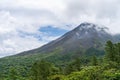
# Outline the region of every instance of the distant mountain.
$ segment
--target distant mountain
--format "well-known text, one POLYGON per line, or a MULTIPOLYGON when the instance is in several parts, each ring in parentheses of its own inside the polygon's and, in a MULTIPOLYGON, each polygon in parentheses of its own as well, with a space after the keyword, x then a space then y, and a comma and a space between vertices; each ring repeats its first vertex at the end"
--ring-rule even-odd
MULTIPOLYGON (((74 52, 74 53, 76 52, 80 54, 82 54, 89 49, 93 48, 97 50, 103 50, 105 42, 108 40, 115 41, 113 42, 118 41, 117 36, 116 37, 112 36, 109 32, 108 34, 108 29, 107 27, 96 25, 98 24, 89 23, 85 22, 87 23, 82 23, 77 27, 71 31, 69 32, 68 32, 59 38, 39 48, 28 51, 27 51, 17 54, 17 56, 21 55, 22 57, 22 55, 37 54, 43 54, 47 53, 45 54, 52 52, 56 50, 59 50, 60 55, 61 54, 65 54, 74 52)), ((118 38, 120 38, 119 36, 118 38)))
POLYGON ((0 58, 0 71, 4 74, 8 74, 9 69, 14 66, 16 69, 22 71, 23 69, 27 70, 24 72, 29 72, 29 68, 30 69, 32 64, 39 60, 45 59, 46 60, 53 63, 58 66, 63 66, 63 67, 67 64, 73 60, 75 59, 73 58, 78 58, 82 59, 82 63, 87 64, 89 61, 91 56, 94 55, 100 56, 104 55, 104 48, 106 41, 110 40, 114 42, 119 42, 120 40, 120 34, 115 35, 111 35, 108 31, 108 28, 104 27, 105 26, 100 26, 96 24, 90 23, 81 23, 79 26, 69 32, 68 32, 59 38, 39 48, 23 52, 16 55, 10 56, 4 58, 0 58))

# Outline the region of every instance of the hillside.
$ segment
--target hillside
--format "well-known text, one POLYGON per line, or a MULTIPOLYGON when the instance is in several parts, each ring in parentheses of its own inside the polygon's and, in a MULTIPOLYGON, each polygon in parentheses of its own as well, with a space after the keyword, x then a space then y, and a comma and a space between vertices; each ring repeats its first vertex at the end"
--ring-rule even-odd
MULTIPOLYGON (((75 58, 82 58, 82 56, 87 56, 87 58, 91 57, 93 55, 102 56, 104 53, 104 48, 106 41, 110 40, 114 42, 118 42, 120 38, 118 35, 114 35, 114 36, 107 32, 108 29, 107 28, 102 26, 98 26, 97 24, 89 23, 81 23, 79 26, 65 34, 59 38, 39 48, 28 51, 23 52, 16 55, 11 56, 3 58, 0 59, 0 68, 1 72, 7 74, 8 69, 12 66, 14 66, 19 70, 20 70, 22 74, 22 69, 29 70, 32 64, 37 61, 44 59, 48 61, 53 63, 58 66, 63 66, 67 64, 75 58)), ((87 63, 87 60, 84 60, 83 62, 87 63)))
MULTIPOLYGON (((114 38, 113 37, 113 36, 107 32, 108 28, 101 26, 95 25, 97 24, 87 23, 83 23, 81 24, 77 27, 71 31, 65 34, 59 38, 39 48, 33 50, 27 51, 17 54, 18 56, 21 55, 37 54, 41 53, 39 54, 49 53, 59 49, 61 54, 66 54, 70 52, 75 52, 83 51, 83 48, 86 52, 87 49, 92 48, 99 49, 97 50, 103 49, 104 43, 108 40, 116 41, 118 39, 114 38)), ((79 52, 81 53, 83 52, 79 52)))

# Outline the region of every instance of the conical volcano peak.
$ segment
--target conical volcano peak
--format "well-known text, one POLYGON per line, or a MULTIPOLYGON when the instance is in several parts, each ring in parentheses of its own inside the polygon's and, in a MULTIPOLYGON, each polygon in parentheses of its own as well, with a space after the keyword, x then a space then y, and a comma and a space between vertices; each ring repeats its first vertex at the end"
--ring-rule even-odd
POLYGON ((82 28, 92 28, 96 27, 96 25, 92 23, 91 23, 86 22, 82 23, 77 27, 82 28))
POLYGON ((74 29, 68 32, 62 36, 55 40, 39 48, 28 51, 18 54, 19 55, 37 54, 39 53, 43 54, 41 53, 52 53, 58 51, 58 53, 66 54, 69 53, 74 52, 72 53, 76 52, 81 53, 82 48, 83 49, 86 50, 90 48, 100 49, 103 48, 105 42, 109 40, 114 41, 116 40, 112 35, 105 31, 109 28, 107 28, 102 25, 99 25, 91 23, 85 22, 86 23, 82 23, 74 29))
POLYGON ((97 31, 99 32, 100 31, 104 32, 108 31, 108 28, 102 25, 99 25, 87 22, 83 22, 85 23, 82 23, 75 29, 80 31, 85 30, 91 30, 94 31, 92 30, 97 31))

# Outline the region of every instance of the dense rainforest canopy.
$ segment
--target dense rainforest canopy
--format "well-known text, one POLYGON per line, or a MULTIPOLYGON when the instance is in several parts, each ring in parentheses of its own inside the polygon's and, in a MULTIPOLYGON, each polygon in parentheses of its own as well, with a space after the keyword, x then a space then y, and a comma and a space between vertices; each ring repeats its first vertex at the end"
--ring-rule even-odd
MULTIPOLYGON (((34 63, 31 63, 31 66, 26 66, 30 68, 24 68, 20 66, 15 65, 5 70, 9 72, 0 73, 0 80, 120 80, 120 43, 115 43, 115 44, 110 41, 107 41, 105 48, 105 55, 103 56, 99 56, 99 57, 96 55, 88 56, 84 56, 75 58, 72 60, 64 63, 64 65, 58 65, 61 63, 54 61, 53 63, 46 59, 38 60, 34 63), (56 64, 57 62, 57 66, 56 64)), ((4 67, 3 65, 1 68, 1 70, 3 66, 4 67)), ((24 65, 25 66, 28 64, 24 65)), ((9 66, 9 63, 8 64, 9 66)))

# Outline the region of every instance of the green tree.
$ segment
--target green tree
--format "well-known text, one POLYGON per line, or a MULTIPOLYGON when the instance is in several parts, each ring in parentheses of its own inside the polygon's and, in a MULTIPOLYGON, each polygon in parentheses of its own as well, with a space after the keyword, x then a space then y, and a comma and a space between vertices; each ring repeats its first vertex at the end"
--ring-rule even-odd
POLYGON ((118 44, 114 44, 115 48, 115 61, 118 63, 120 63, 120 43, 116 43, 118 44))
POLYGON ((120 71, 115 69, 110 69, 108 70, 104 70, 103 74, 102 72, 103 78, 103 80, 120 80, 120 71))
POLYGON ((67 76, 68 78, 68 80, 104 80, 102 78, 101 71, 101 67, 97 66, 87 66, 89 67, 85 67, 80 71, 76 72, 72 72, 71 74, 67 76))
POLYGON ((59 75, 61 74, 57 75, 53 75, 48 78, 48 80, 67 80, 65 78, 67 77, 64 75, 59 75))
POLYGON ((14 67, 11 67, 9 73, 9 79, 12 80, 17 80, 18 78, 18 73, 14 67))
POLYGON ((106 56, 107 60, 111 61, 115 61, 115 50, 114 45, 111 41, 107 41, 105 49, 106 53, 106 56))
POLYGON ((120 64, 120 43, 113 44, 111 41, 108 41, 106 44, 105 50, 106 52, 106 57, 108 61, 112 61, 117 63, 120 64))
POLYGON ((4 80, 3 77, 3 73, 0 72, 0 80, 4 80))
POLYGON ((92 56, 91 62, 92 66, 94 66, 98 65, 98 61, 96 56, 92 56))
POLYGON ((81 67, 81 62, 79 58, 76 58, 75 60, 66 66, 65 71, 66 74, 69 74, 74 71, 80 71, 81 67))
MULTIPOLYGON (((51 63, 47 62, 46 61, 42 60, 43 61, 37 62, 33 64, 32 69, 31 69, 31 78, 32 80, 47 80, 47 77, 49 77, 50 75, 53 74, 53 71, 52 70, 53 70, 53 65, 51 63)), ((54 69, 55 69, 55 68, 54 69)), ((55 70, 54 71, 55 71, 55 70)))

